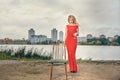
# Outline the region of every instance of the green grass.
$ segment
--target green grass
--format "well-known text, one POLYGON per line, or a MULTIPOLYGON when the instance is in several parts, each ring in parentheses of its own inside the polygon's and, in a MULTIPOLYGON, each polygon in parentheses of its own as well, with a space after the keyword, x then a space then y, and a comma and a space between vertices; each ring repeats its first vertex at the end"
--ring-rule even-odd
POLYGON ((0 60, 11 60, 12 59, 11 56, 8 56, 4 53, 0 53, 0 60))

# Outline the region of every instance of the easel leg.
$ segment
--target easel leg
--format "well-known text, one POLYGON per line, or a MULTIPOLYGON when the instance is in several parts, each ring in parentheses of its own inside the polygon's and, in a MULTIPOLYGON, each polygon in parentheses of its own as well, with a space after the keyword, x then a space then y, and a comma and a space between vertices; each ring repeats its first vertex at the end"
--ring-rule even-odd
POLYGON ((51 67, 50 78, 50 80, 52 80, 52 76, 53 70, 53 64, 52 62, 51 67))
POLYGON ((66 80, 68 80, 67 70, 67 66, 65 62, 64 67, 65 65, 65 70, 66 80))

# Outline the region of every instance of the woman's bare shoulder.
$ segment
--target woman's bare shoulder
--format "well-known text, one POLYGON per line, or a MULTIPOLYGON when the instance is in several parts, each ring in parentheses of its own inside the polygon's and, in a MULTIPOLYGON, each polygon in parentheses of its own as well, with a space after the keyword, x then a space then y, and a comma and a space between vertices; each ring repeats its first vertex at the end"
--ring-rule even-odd
POLYGON ((77 24, 68 24, 65 26, 80 26, 77 24))
POLYGON ((68 26, 69 26, 69 24, 65 25, 68 26))

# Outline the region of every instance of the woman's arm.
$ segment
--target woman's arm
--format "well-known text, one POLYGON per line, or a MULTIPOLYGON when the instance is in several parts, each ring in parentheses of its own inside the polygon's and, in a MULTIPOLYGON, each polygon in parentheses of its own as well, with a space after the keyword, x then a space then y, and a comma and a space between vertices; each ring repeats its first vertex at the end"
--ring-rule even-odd
POLYGON ((67 34, 67 29, 65 27, 65 38, 64 42, 66 40, 67 34))
POLYGON ((77 35, 75 36, 79 36, 79 27, 78 25, 77 31, 77 35))
POLYGON ((79 25, 78 27, 75 34, 74 35, 75 37, 79 36, 79 25))

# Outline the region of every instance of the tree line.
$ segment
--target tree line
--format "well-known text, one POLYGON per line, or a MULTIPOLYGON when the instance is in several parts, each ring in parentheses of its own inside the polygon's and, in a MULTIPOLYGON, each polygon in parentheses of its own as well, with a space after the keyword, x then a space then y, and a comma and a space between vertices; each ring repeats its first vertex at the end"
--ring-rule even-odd
POLYGON ((120 36, 116 37, 118 38, 113 38, 111 41, 107 38, 95 38, 87 39, 87 42, 80 42, 77 44, 84 45, 109 45, 116 46, 120 46, 120 36))

